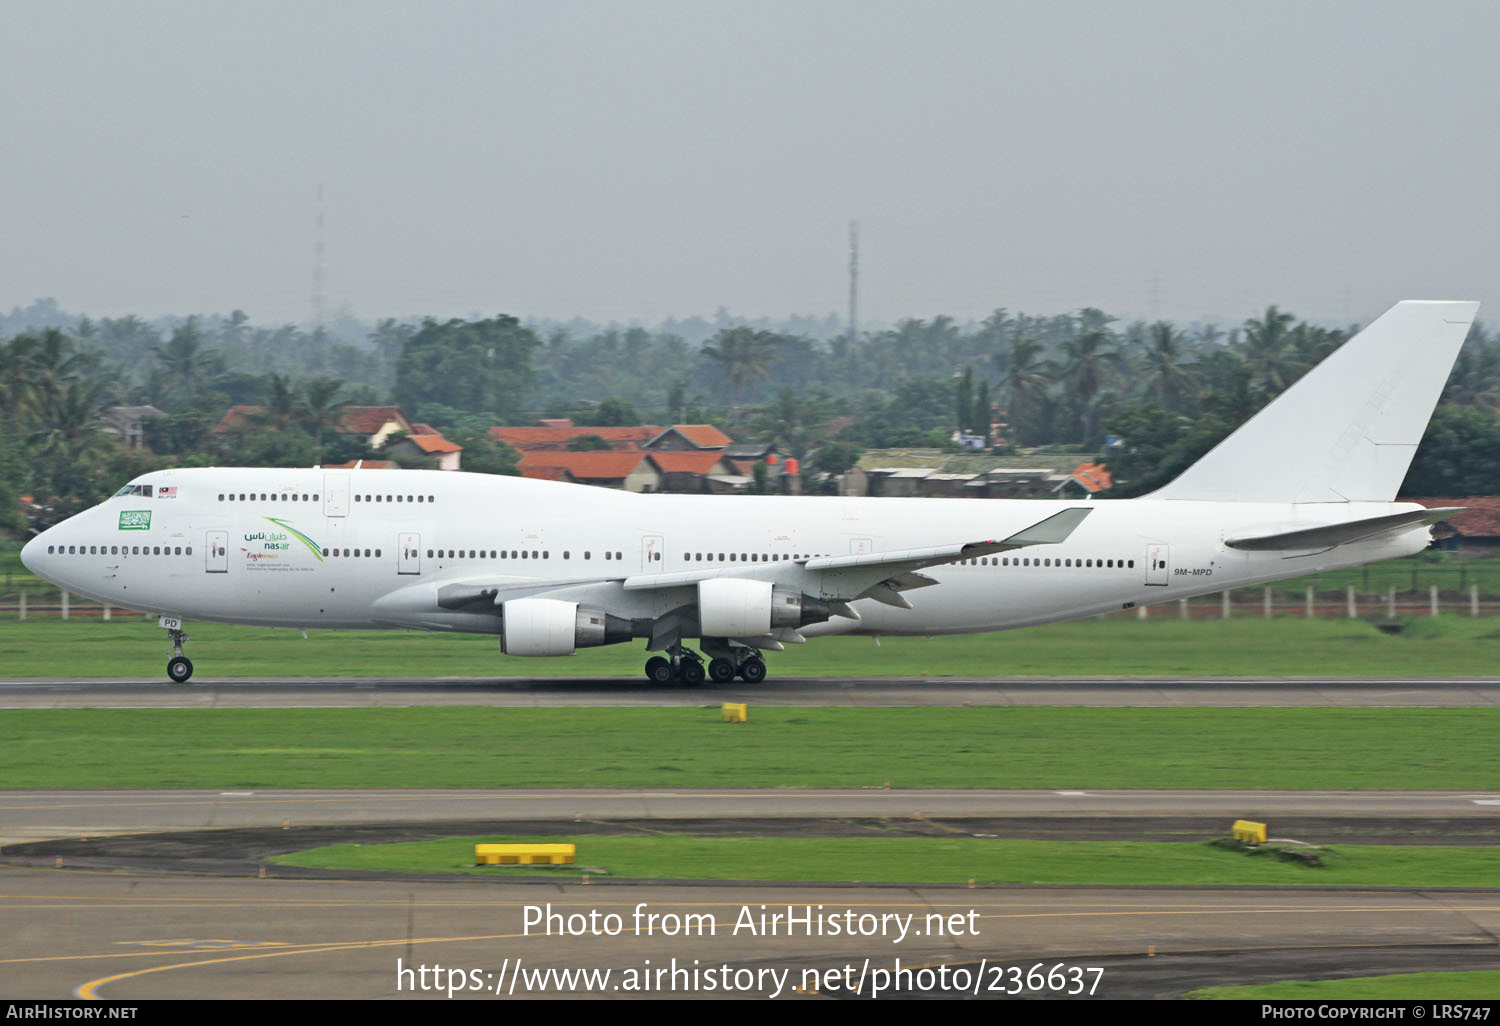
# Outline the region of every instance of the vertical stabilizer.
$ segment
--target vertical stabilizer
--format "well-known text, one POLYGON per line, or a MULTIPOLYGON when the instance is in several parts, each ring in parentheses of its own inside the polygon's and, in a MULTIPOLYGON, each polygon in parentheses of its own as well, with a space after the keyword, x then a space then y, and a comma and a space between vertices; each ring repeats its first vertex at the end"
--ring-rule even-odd
POLYGON ((1479 306, 1476 302, 1404 301, 1391 308, 1314 368, 1192 466, 1150 497, 1160 499, 1286 502, 1393 501, 1479 306))

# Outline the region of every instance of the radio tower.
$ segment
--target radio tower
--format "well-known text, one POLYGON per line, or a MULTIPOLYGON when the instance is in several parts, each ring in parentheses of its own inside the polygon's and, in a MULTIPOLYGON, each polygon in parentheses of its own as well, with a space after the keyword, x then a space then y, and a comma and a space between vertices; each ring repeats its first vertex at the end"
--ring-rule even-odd
POLYGON ((858 337, 858 263, 859 227, 857 221, 851 221, 849 231, 850 247, 849 270, 849 338, 851 343, 856 342, 858 337))
POLYGON ((314 336, 321 338, 324 333, 324 298, 326 271, 324 227, 324 194, 323 183, 319 182, 316 195, 317 199, 315 229, 315 264, 313 280, 312 298, 314 321, 314 336))

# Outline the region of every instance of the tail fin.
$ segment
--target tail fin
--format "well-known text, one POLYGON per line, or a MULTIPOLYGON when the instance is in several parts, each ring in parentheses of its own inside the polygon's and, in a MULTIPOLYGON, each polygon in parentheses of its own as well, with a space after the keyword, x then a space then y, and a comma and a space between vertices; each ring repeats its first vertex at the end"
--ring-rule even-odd
POLYGON ((1405 301, 1395 305, 1309 372, 1187 470, 1150 497, 1158 499, 1293 502, 1392 501, 1400 486, 1479 305, 1473 302, 1405 301))

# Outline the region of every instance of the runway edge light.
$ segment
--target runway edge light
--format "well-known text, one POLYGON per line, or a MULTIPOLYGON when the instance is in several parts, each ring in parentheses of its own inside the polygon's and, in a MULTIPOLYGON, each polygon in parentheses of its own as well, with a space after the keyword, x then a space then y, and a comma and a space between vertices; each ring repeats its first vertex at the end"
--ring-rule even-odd
POLYGON ((1242 820, 1238 820, 1233 823, 1232 832, 1234 839, 1244 843, 1257 844, 1262 844, 1266 842, 1267 834, 1266 824, 1242 820))

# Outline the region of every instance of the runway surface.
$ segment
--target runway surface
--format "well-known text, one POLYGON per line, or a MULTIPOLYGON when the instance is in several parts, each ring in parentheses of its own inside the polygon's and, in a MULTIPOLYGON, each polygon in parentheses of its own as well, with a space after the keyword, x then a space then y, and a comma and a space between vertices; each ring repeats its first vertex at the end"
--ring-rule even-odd
POLYGON ((1221 835, 1234 819, 1348 821, 1408 820, 1429 824, 1467 823, 1467 830, 1500 828, 1500 794, 1429 792, 1080 791, 838 789, 812 790, 590 788, 586 789, 454 790, 0 791, 0 846, 51 838, 179 830, 355 824, 395 824, 535 820, 561 821, 793 819, 1044 819, 1085 824, 1101 819, 1190 819, 1221 835))
MULTIPOLYGON (((1049 996, 1045 975, 1058 967, 1054 983, 1071 990, 1074 967, 1095 998, 1169 997, 1203 984, 1421 969, 1495 967, 1500 894, 1431 892, 1017 890, 945 888, 595 886, 514 884, 175 878, 0 869, 0 907, 12 927, 0 932, 0 985, 6 997, 203 998, 327 998, 446 997, 445 985, 460 980, 464 996, 651 996, 726 997, 708 974, 719 973, 738 995, 800 1000, 846 996, 856 982, 867 997, 882 983, 876 970, 947 965, 971 970, 955 997, 1049 996), (530 976, 548 970, 595 970, 593 981, 530 976), (809 925, 760 918, 789 912, 809 925), (700 917, 696 932, 683 936, 689 913, 700 917), (618 927, 614 935, 587 933, 590 917, 602 932, 618 927), (832 920, 851 928, 828 935, 832 920), (796 991, 811 982, 816 995, 796 991)), ((939 987, 935 976, 910 978, 908 987, 939 987)))
POLYGON ((683 688, 653 686, 634 676, 615 680, 280 680, 258 681, 197 680, 187 685, 135 680, 91 681, 39 680, 0 681, 0 708, 261 707, 461 705, 518 706, 696 706, 724 702, 788 706, 1303 706, 1500 707, 1500 679, 1281 680, 1275 679, 815 679, 777 678, 753 686, 740 683, 683 688))
MULTIPOLYGON (((515 830, 659 830, 813 836, 867 834, 1184 839, 1221 835, 1236 817, 1268 821, 1278 835, 1387 843, 1498 843, 1500 794, 1384 792, 614 789, 4 791, 0 806, 0 998, 364 998, 461 996, 762 997, 801 1001, 873 996, 1162 998, 1218 983, 1500 966, 1500 891, 1408 890, 955 887, 922 885, 603 882, 399 878, 293 869, 266 864, 268 855, 343 840, 375 841, 515 830)), ((627 681, 212 681, 185 687, 156 682, 0 682, 0 708, 444 705, 699 705, 740 700, 769 705, 1164 705, 1483 706, 1500 704, 1500 681, 1120 681, 822 680, 665 690, 627 681)))
POLYGON ((1251 810, 1313 832, 1417 831, 1416 840, 1495 840, 1500 796, 1449 794, 1316 794, 1160 792, 518 791, 514 792, 11 792, 0 796, 0 819, 8 836, 73 838, 0 850, 0 998, 443 997, 450 982, 518 996, 757 996, 799 1000, 870 995, 877 986, 908 988, 904 996, 1049 997, 1047 977, 1065 991, 1086 982, 1094 997, 1169 997, 1210 983, 1500 966, 1500 891, 1451 891, 1054 888, 736 883, 707 884, 392 878, 266 866, 268 854, 354 838, 368 842, 507 829, 566 829, 582 816, 590 829, 649 829, 782 834, 985 832, 1009 836, 1190 836, 1222 831, 1232 815, 1251 810), (712 934, 683 934, 688 914, 714 917, 712 934), (592 980, 531 975, 548 970, 596 970, 592 980), (793 915, 769 935, 760 915, 793 915), (891 976, 901 966, 928 966, 928 975, 891 976), (544 935, 547 905, 561 918, 544 935))

